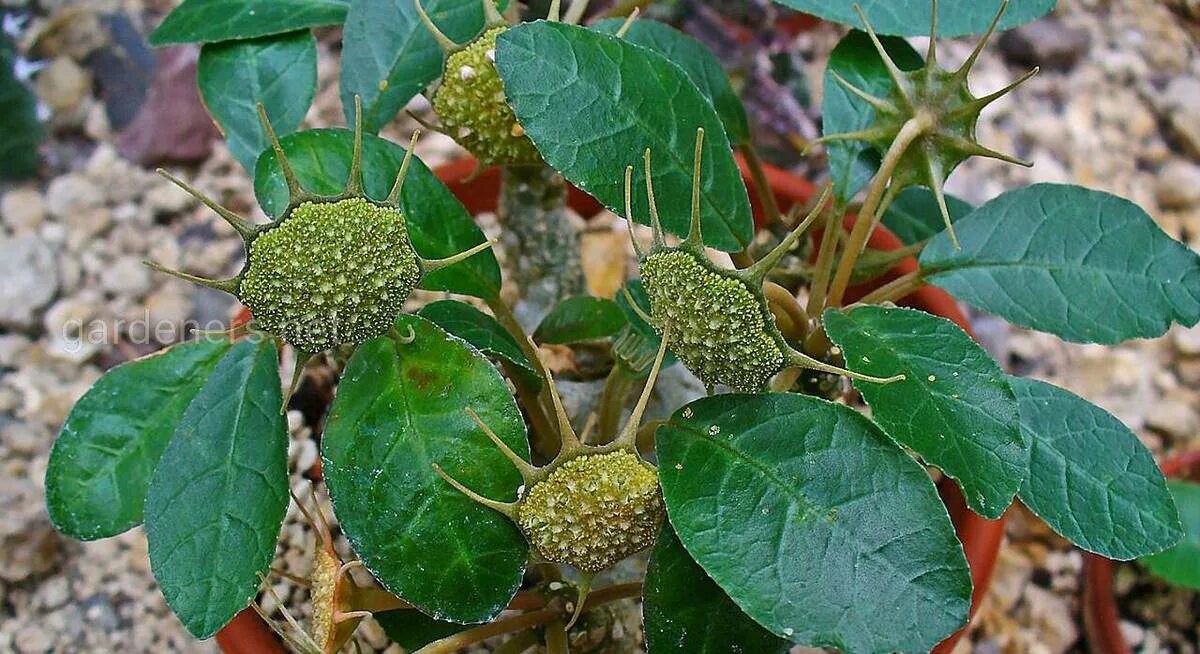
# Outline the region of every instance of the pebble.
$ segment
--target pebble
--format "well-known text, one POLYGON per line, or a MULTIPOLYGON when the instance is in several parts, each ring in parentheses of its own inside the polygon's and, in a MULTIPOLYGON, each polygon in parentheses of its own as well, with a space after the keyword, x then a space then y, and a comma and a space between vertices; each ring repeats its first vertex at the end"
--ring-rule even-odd
POLYGON ((78 214, 92 208, 102 206, 105 201, 103 190, 86 176, 79 173, 70 173, 51 180, 46 193, 46 208, 51 216, 64 220, 71 218, 73 214, 78 214))
POLYGON ((1146 426, 1164 433, 1175 438, 1188 438, 1200 432, 1200 418, 1192 404, 1185 400, 1169 397, 1161 399, 1146 411, 1146 426))
POLYGON ((998 40, 999 48, 1006 61, 1026 67, 1041 66, 1043 70, 1062 71, 1070 70, 1081 58, 1087 55, 1090 47, 1090 38, 1087 30, 1068 26, 1061 19, 1051 16, 1021 26, 1003 33, 998 40))
POLYGON ((0 279, 4 280, 0 288, 0 327, 18 330, 28 330, 37 327, 40 312, 56 295, 58 288, 58 276, 56 266, 56 254, 52 248, 35 236, 22 236, 13 238, 0 239, 0 279))
POLYGON ((101 272, 101 282, 105 289, 114 294, 139 297, 147 292, 151 287, 152 281, 150 269, 142 263, 139 258, 124 256, 119 258, 101 272))
POLYGON ((1160 207, 1167 209, 1188 209, 1200 204, 1200 165, 1185 160, 1177 159, 1166 164, 1159 172, 1156 178, 1155 194, 1160 207))
POLYGON ((55 113, 71 111, 79 107, 91 90, 91 75, 67 56, 56 58, 38 74, 34 86, 38 98, 55 113))
POLYGON ((96 292, 88 292, 59 300, 46 313, 43 324, 49 342, 46 346, 47 353, 54 358, 78 364, 88 360, 98 352, 102 344, 95 338, 89 338, 97 333, 96 322, 104 308, 96 292))
POLYGON ((1172 79, 1161 95, 1160 104, 1160 113, 1164 115, 1176 135, 1181 141, 1187 152, 1196 158, 1200 158, 1200 102, 1196 102, 1200 95, 1200 78, 1185 76, 1179 76, 1172 79))
POLYGON ((3 224, 17 234, 35 232, 45 218, 46 212, 45 203, 40 192, 31 187, 18 187, 4 194, 3 198, 0 202, 0 215, 3 219, 3 224))

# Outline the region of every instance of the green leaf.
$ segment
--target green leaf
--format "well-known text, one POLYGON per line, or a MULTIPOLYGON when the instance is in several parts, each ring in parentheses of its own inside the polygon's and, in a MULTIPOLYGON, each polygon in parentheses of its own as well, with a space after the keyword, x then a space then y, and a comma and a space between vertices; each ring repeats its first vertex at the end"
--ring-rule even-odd
POLYGON ((431 303, 420 309, 419 315, 429 320, 447 332, 466 341, 486 355, 499 358, 507 364, 506 369, 525 386, 535 391, 540 389, 541 383, 540 371, 529 360, 513 336, 493 317, 468 304, 452 300, 442 300, 431 303))
MULTIPOLYGON (((724 126, 729 139, 734 145, 748 142, 750 135, 746 111, 739 97, 733 89, 720 62, 712 51, 695 39, 664 23, 652 20, 634 20, 624 37, 626 41, 648 48, 662 55, 683 69, 701 92, 714 106, 724 126)), ((610 18, 592 24, 590 29, 609 34, 615 34, 625 23, 625 18, 610 18)))
POLYGON ((141 523, 146 495, 155 467, 189 404, 230 344, 225 340, 202 340, 167 348, 149 356, 117 366, 100 378, 72 409, 54 445, 46 471, 46 500, 51 521, 60 532, 85 541, 117 535, 141 523))
POLYGON ((477 351, 423 318, 401 314, 397 323, 402 334, 411 326, 415 338, 408 345, 383 337, 361 343, 342 377, 322 441, 325 477, 339 521, 359 556, 383 586, 436 619, 465 623, 489 621, 505 608, 520 584, 528 555, 528 545, 513 521, 472 501, 441 479, 432 467, 436 463, 457 480, 486 497, 510 501, 523 481, 515 468, 464 411, 469 408, 513 450, 528 458, 529 449, 522 416, 498 371, 477 351))
MULTIPOLYGON (((849 91, 833 77, 833 73, 840 75, 855 87, 878 97, 887 97, 893 84, 882 59, 867 35, 859 31, 851 31, 838 44, 831 53, 823 79, 822 134, 829 135, 858 131, 869 127, 874 122, 875 110, 871 105, 849 91)), ((865 186, 878 169, 881 153, 861 141, 833 141, 826 145, 834 191, 838 199, 846 202, 865 186)), ((893 37, 885 37, 880 40, 900 69, 913 70, 923 65, 923 59, 904 39, 893 37)))
POLYGON ((198 85, 206 106, 225 134, 231 153, 252 175, 258 157, 270 144, 257 112, 256 103, 262 104, 277 134, 288 134, 298 127, 312 102, 317 83, 317 58, 316 41, 310 30, 303 30, 285 34, 254 39, 206 45, 202 48, 197 71, 198 85))
MULTIPOLYGON (((781 4, 824 19, 858 28, 863 25, 853 8, 859 4, 877 33, 907 36, 928 36, 930 32, 932 3, 928 0, 775 0, 781 4)), ((959 2, 943 2, 939 3, 937 32, 939 37, 951 37, 984 33, 996 14, 1001 2, 997 0, 993 2, 963 1, 959 2)), ((1043 16, 1053 9, 1057 0, 1010 0, 999 25, 1000 30, 1008 29, 1043 16)))
POLYGON ((1171 548, 1161 553, 1146 558, 1142 561, 1152 573, 1174 585, 1200 591, 1200 484, 1194 482, 1181 480, 1169 480, 1167 485, 1179 510, 1185 534, 1184 539, 1171 548))
POLYGON ((1053 529, 1082 548, 1112 559, 1127 560, 1161 551, 1177 542, 1182 534, 1178 515, 1162 474, 1149 451, 1125 425, 1104 410, 1067 391, 1047 383, 1010 376, 1011 385, 1019 400, 1022 431, 1032 443, 1030 472, 1019 493, 1020 500, 1053 529))
POLYGON ((1071 185, 1039 184, 1001 194, 955 224, 961 250, 956 250, 946 233, 933 238, 919 260, 929 280, 962 300, 1020 326, 1054 334, 1069 341, 1111 344, 1135 337, 1151 338, 1163 335, 1174 320, 1188 327, 1200 322, 1200 256, 1166 234, 1139 206, 1116 196, 1071 185))
POLYGON ((269 339, 245 338, 233 346, 218 363, 185 412, 156 469, 145 503, 145 527, 152 570, 170 607, 194 636, 203 639, 212 636, 252 600, 260 584, 258 575, 268 571, 288 503, 287 423, 281 412, 282 397, 275 344, 269 339))
POLYGON ((887 384, 853 381, 871 408, 874 420, 893 438, 957 480, 971 509, 990 519, 998 518, 1011 503, 1027 472, 1028 444, 1022 437, 1017 400, 1003 371, 984 349, 952 321, 912 309, 866 306, 844 313, 830 309, 823 315, 828 335, 843 351, 848 369, 873 376, 907 375, 905 380, 887 384))
MULTIPOLYGON (((462 205, 437 177, 414 155, 401 194, 401 205, 407 220, 409 235, 418 254, 429 259, 448 257, 485 242, 485 236, 462 205)), ((314 193, 335 195, 341 193, 348 175, 353 147, 353 132, 342 129, 315 129, 295 133, 281 139, 285 154, 304 188, 314 193)), ((498 296, 501 282, 499 266, 492 251, 488 250, 423 278, 421 288, 489 298, 498 296)), ((363 168, 365 191, 372 198, 387 198, 406 152, 400 145, 365 133, 363 144, 363 168)), ((277 217, 287 206, 287 189, 273 151, 267 151, 260 156, 255 171, 255 194, 267 215, 277 217)))
POLYGON ((926 472, 865 417, 846 406, 798 394, 729 394, 700 399, 679 410, 656 434, 660 479, 671 524, 689 553, 748 615, 771 631, 798 644, 833 647, 849 652, 926 651, 966 622, 972 589, 967 564, 945 509, 926 472))
POLYGON ((348 6, 346 0, 186 0, 171 12, 148 39, 153 46, 199 42, 206 43, 245 39, 284 33, 317 26, 341 24, 346 17, 348 6))
POLYGON ((414 609, 403 609, 377 613, 373 616, 391 641, 407 651, 415 651, 432 642, 460 632, 473 625, 465 626, 461 624, 434 619, 414 609))
MULTIPOLYGON (((442 74, 444 65, 444 51, 418 17, 413 0, 351 0, 344 31, 340 88, 343 107, 348 121, 353 118, 355 93, 362 98, 364 129, 374 134, 392 120, 408 102, 442 74)), ((425 0, 422 4, 431 18, 448 37, 461 43, 473 38, 483 27, 483 10, 481 0, 425 0)))
POLYGON ((696 128, 705 128, 701 182, 701 218, 705 244, 726 251, 740 251, 754 235, 748 196, 717 113, 683 69, 656 52, 615 37, 566 24, 539 21, 516 26, 499 36, 496 61, 508 99, 518 119, 547 162, 574 184, 623 216, 625 166, 633 165, 633 213, 639 222, 648 223, 649 215, 644 185, 643 150, 652 150, 653 182, 662 223, 668 231, 685 237, 689 228, 696 128))
MULTIPOLYGON (((0 32, 0 124, 4 125, 4 136, 0 141, 0 179, 20 179, 36 175, 41 163, 41 157, 38 148, 45 138, 45 130, 37 118, 36 107, 37 101, 30 89, 16 77, 14 69, 17 58, 15 48, 7 34, 0 32)), ((0 11, 0 18, 5 17, 0 11)))
POLYGON ((541 322, 533 335, 534 340, 542 343, 563 344, 606 338, 614 335, 627 323, 623 309, 612 300, 587 296, 579 296, 566 299, 554 306, 541 322))
POLYGON ((786 652, 790 646, 787 641, 774 635, 748 617, 688 554, 669 525, 664 525, 653 549, 646 573, 643 596, 643 621, 649 654, 765 654, 786 652))
MULTIPOLYGON (((915 244, 930 238, 945 230, 945 224, 933 192, 923 187, 909 187, 898 194, 883 214, 882 223, 902 241, 907 244, 915 244)), ((945 199, 952 223, 973 211, 973 207, 968 203, 951 195, 946 195, 945 199)))

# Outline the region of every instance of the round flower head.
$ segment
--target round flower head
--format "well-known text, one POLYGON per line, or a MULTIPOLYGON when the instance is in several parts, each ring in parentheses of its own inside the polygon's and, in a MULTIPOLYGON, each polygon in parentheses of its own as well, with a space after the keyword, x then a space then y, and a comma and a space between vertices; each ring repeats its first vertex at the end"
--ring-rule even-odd
MULTIPOLYGON (((659 219, 653 191, 649 149, 644 152, 645 174, 654 240, 652 250, 644 252, 634 238, 643 282, 652 311, 643 318, 661 332, 666 324, 673 325, 671 347, 686 367, 710 388, 720 383, 747 392, 760 390, 772 376, 787 367, 798 366, 881 383, 903 379, 902 375, 889 378, 866 377, 819 361, 792 348, 779 331, 762 290, 765 278, 820 214, 828 196, 822 195, 812 213, 769 254, 745 270, 733 270, 717 266, 705 255, 700 223, 700 194, 699 173, 704 131, 697 130, 689 236, 677 246, 668 246, 659 219)), ((631 203, 632 166, 626 168, 626 219, 632 231, 631 203)))
POLYGON ((412 157, 412 147, 407 151, 390 194, 384 202, 371 199, 363 192, 361 102, 356 96, 354 147, 348 180, 342 194, 323 197, 304 190, 297 179, 261 105, 259 113, 290 192, 288 205, 276 221, 255 226, 171 175, 160 172, 223 217, 243 237, 248 253, 245 265, 237 276, 224 280, 208 280, 148 264, 167 273, 231 293, 250 308, 256 328, 281 338, 305 356, 298 356, 297 376, 309 356, 345 343, 356 343, 389 332, 407 297, 426 274, 465 259, 493 245, 489 241, 447 259, 427 260, 417 254, 409 237, 406 218, 400 206, 400 191, 412 157))
POLYGON ((1033 164, 980 145, 976 139, 976 127, 981 111, 988 105, 1005 95, 1037 73, 1036 67, 1005 87, 981 97, 974 96, 968 86, 968 75, 997 26, 1008 5, 1008 0, 1003 1, 989 28, 963 64, 955 71, 940 68, 936 60, 937 4, 934 0, 929 45, 924 66, 912 71, 902 71, 884 48, 862 10, 856 7, 864 28, 875 46, 892 81, 887 97, 876 97, 856 87, 835 72, 831 73, 834 80, 874 108, 874 123, 861 131, 823 136, 814 142, 850 140, 867 142, 883 153, 896 152, 898 159, 888 191, 893 194, 913 185, 928 186, 934 193, 949 235, 957 247, 957 239, 950 218, 943 191, 944 182, 958 165, 972 156, 981 156, 1029 167, 1033 164))
POLYGON ((540 366, 556 411, 562 446, 552 462, 537 468, 517 455, 468 408, 467 413, 522 474, 524 482, 516 502, 501 502, 482 497, 455 480, 434 463, 435 470, 451 485, 479 504, 503 513, 516 523, 538 556, 547 561, 568 565, 578 570, 583 579, 569 628, 579 616, 593 575, 652 545, 666 516, 656 468, 641 458, 636 446, 637 431, 665 355, 666 339, 662 340, 645 386, 626 426, 614 441, 601 445, 586 445, 591 424, 580 439, 571 425, 549 371, 540 366))
POLYGON ((541 157, 517 120, 505 97, 502 81, 495 66, 496 40, 509 26, 491 0, 482 0, 486 19, 485 32, 466 45, 457 44, 442 33, 428 16, 419 0, 414 0, 418 14, 430 32, 448 54, 440 84, 433 95, 432 104, 441 124, 438 129, 456 140, 483 164, 518 165, 541 164, 541 157))

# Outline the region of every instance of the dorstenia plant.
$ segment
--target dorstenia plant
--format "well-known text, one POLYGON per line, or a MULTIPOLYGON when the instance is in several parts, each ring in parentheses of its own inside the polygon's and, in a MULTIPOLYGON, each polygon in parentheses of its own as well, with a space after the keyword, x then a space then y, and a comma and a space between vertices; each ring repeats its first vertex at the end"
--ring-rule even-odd
MULTIPOLYGON (((1091 344, 1151 337, 1200 320, 1200 256, 1164 233, 1136 204, 1099 191, 1048 183, 1012 190, 974 208, 942 191, 948 175, 971 156, 1025 164, 978 143, 979 111, 1030 76, 989 94, 971 88, 970 70, 993 32, 1046 14, 1053 0, 927 4, 927 0, 780 0, 853 28, 831 53, 825 77, 824 125, 830 189, 781 213, 770 194, 756 223, 734 150, 742 151, 748 179, 765 179, 741 103, 714 54, 666 24, 615 15, 580 26, 587 2, 551 3, 544 21, 517 4, 475 0, 368 0, 334 1, 184 0, 153 34, 155 44, 201 42, 199 90, 248 174, 268 222, 255 224, 169 176, 223 218, 246 241, 246 261, 237 276, 217 281, 168 272, 231 293, 249 309, 249 322, 111 369, 73 408, 55 445, 45 479, 50 516, 62 532, 87 541, 144 525, 152 569, 172 610, 197 638, 210 638, 249 605, 259 609, 278 572, 309 584, 313 615, 305 622, 263 614, 297 652, 332 652, 349 646, 360 623, 373 617, 408 651, 453 652, 494 637, 501 651, 701 653, 784 652, 795 643, 865 653, 929 651, 968 623, 973 591, 969 563, 942 494, 993 520, 1018 500, 1079 547, 1116 559, 1147 557, 1176 545, 1184 531, 1162 473, 1132 432, 1105 411, 1047 382, 1009 377, 952 315, 926 313, 929 284, 1017 325, 1091 344), (320 424, 321 476, 336 515, 336 529, 313 498, 291 495, 316 535, 312 570, 273 570, 277 538, 290 501, 286 407, 311 358, 341 380, 320 424), (536 266, 579 271, 565 206, 568 182, 627 220, 640 273, 611 298, 585 297, 559 272, 536 277, 536 266), (420 122, 453 138, 501 181, 457 184, 459 199, 408 149, 377 136, 419 92, 431 100, 420 122), (343 24, 340 87, 349 128, 297 129, 315 94, 317 48, 311 27, 343 24), (459 197, 479 213, 497 206, 511 265, 537 285, 506 290, 491 246, 459 197), (936 30, 982 36, 962 67, 946 70, 936 60, 936 30), (569 397, 542 358, 545 345, 580 355, 569 397), (658 373, 678 361, 708 389, 708 397, 684 397, 658 373), (882 222, 906 243, 897 253, 867 247, 882 222), (297 364, 289 390, 280 384, 280 348, 292 348, 297 364), (645 636, 629 633, 629 606, 639 599, 645 636), (899 36, 933 36, 923 57, 899 36)), ((1150 562, 1157 571, 1186 570, 1177 548, 1150 562)))

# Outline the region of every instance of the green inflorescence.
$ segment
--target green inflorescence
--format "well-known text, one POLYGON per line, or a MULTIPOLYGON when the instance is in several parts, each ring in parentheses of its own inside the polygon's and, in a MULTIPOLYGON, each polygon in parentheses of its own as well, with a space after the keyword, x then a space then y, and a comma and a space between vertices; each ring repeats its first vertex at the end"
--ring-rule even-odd
POLYGON ((404 217, 399 209, 376 205, 365 198, 351 198, 330 202, 305 202, 294 209, 285 221, 255 238, 249 249, 248 266, 238 289, 238 297, 249 306, 260 328, 279 336, 304 352, 319 352, 345 342, 355 343, 385 333, 392 325, 403 304, 422 276, 419 262, 409 240, 404 217))
POLYGON ((757 391, 775 374, 785 367, 785 355, 778 342, 783 338, 772 332, 777 329, 765 306, 765 299, 753 292, 745 280, 733 274, 723 274, 712 266, 701 263, 696 256, 681 249, 667 248, 654 251, 643 259, 641 266, 643 283, 650 299, 651 316, 660 332, 669 320, 672 326, 671 348, 691 371, 707 385, 724 384, 743 391, 757 391))
POLYGON ((517 512, 518 523, 529 541, 543 557, 550 561, 570 565, 584 572, 599 572, 619 561, 650 546, 658 533, 665 512, 656 472, 636 455, 625 450, 603 454, 586 454, 564 462, 545 479, 532 486, 517 512))
POLYGON ((541 163, 540 155, 517 121, 505 98, 501 79, 494 64, 496 39, 508 26, 498 26, 487 31, 475 41, 448 57, 441 84, 434 97, 433 106, 445 130, 482 162, 488 164, 524 164, 541 163))

